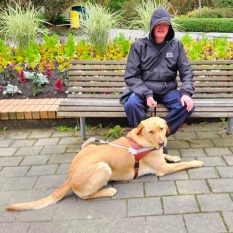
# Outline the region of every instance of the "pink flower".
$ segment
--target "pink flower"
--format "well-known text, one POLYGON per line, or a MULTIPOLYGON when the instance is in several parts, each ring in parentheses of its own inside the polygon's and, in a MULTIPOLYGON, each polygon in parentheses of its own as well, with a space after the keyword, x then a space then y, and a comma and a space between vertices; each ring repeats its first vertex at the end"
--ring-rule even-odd
POLYGON ((52 74, 51 69, 47 68, 46 69, 46 74, 47 78, 51 78, 52 74))
POLYGON ((26 81, 24 74, 23 70, 22 72, 21 70, 19 73, 20 82, 23 83, 27 82, 26 81))
POLYGON ((55 83, 56 88, 58 92, 62 92, 63 91, 62 88, 63 82, 58 78, 55 83))

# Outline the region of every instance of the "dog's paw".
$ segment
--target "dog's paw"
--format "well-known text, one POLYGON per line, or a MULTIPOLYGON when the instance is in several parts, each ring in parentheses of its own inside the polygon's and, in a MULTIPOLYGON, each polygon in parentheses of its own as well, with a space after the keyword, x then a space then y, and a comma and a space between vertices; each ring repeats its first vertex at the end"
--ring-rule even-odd
POLYGON ((181 158, 180 160, 180 157, 176 156, 165 155, 164 158, 165 156, 166 161, 171 162, 175 162, 173 163, 180 162, 181 158))
POLYGON ((181 158, 177 156, 172 156, 172 160, 170 161, 177 163, 175 162, 180 162, 181 158))
POLYGON ((109 194, 109 196, 114 196, 117 192, 118 191, 114 188, 108 188, 107 190, 109 194))
POLYGON ((202 167, 203 166, 203 162, 198 160, 193 160, 192 162, 191 160, 192 166, 192 167, 197 168, 202 167))

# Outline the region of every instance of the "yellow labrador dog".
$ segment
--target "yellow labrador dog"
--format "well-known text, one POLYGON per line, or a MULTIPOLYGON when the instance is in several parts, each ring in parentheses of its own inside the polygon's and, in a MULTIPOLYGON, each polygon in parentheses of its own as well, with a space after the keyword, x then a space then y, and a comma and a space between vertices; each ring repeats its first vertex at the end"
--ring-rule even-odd
POLYGON ((116 181, 127 181, 146 174, 155 174, 158 176, 163 176, 172 173, 191 168, 199 168, 204 164, 200 161, 196 160, 189 162, 175 163, 180 161, 179 157, 163 154, 163 148, 167 143, 166 133, 170 133, 165 120, 158 117, 151 117, 141 122, 138 127, 131 130, 127 135, 127 137, 122 137, 112 142, 112 143, 96 145, 92 144, 86 146, 76 155, 71 164, 68 177, 64 184, 55 191, 49 196, 36 201, 17 204, 6 207, 7 210, 18 210, 39 209, 55 203, 62 199, 70 190, 74 191, 76 195, 83 199, 91 199, 105 197, 111 197, 116 194, 117 190, 111 187, 101 189, 111 180, 116 181), (172 162, 174 163, 168 163, 165 161, 172 162))

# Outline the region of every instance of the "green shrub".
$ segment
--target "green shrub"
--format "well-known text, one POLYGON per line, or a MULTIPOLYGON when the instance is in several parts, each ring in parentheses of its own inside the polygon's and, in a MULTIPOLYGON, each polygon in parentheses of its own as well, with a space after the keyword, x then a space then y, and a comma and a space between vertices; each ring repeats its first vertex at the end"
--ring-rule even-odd
POLYGON ((200 8, 194 10, 189 12, 185 15, 189 18, 223 18, 224 16, 223 11, 221 11, 218 9, 212 9, 207 7, 203 7, 200 11, 200 8))
POLYGON ((220 32, 231 33, 233 30, 233 19, 223 18, 214 18, 216 19, 210 18, 177 18, 176 17, 175 22, 179 24, 182 30, 182 31, 189 32, 220 32))
POLYGON ((29 46, 30 42, 36 39, 40 35, 46 32, 47 30, 43 28, 44 20, 40 19, 40 9, 36 9, 29 0, 23 7, 19 0, 17 1, 13 1, 7 5, 7 7, 5 10, 1 9, 0 12, 0 33, 5 36, 4 40, 11 40, 16 45, 20 47, 18 48, 24 49, 29 46))
POLYGON ((213 0, 215 7, 224 8, 233 8, 233 0, 213 0))
POLYGON ((98 53, 102 54, 106 52, 108 46, 108 42, 110 33, 110 29, 111 29, 117 26, 120 15, 118 11, 118 13, 114 13, 110 12, 108 8, 99 6, 100 5, 90 3, 86 3, 88 4, 83 5, 88 16, 86 20, 81 20, 80 25, 79 31, 83 34, 87 35, 88 38, 90 42, 94 47, 96 51, 96 53, 98 53))
MULTIPOLYGON (((142 2, 141 3, 136 5, 135 9, 136 13, 134 20, 131 22, 130 27, 136 28, 141 30, 147 33, 148 32, 150 31, 150 23, 151 17, 155 9, 159 7, 163 7, 170 11, 172 10, 171 5, 167 0, 155 1, 157 0, 147 0, 149 1, 142 0, 142 2)), ((173 25, 173 26, 175 30, 176 25, 173 25)), ((171 16, 173 16, 172 13, 171 16)))

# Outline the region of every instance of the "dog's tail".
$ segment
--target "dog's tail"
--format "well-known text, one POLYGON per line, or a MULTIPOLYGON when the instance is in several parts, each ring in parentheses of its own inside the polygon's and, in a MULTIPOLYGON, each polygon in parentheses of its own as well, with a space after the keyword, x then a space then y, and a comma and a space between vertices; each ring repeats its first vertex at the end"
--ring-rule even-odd
POLYGON ((21 203, 12 205, 6 207, 6 210, 11 211, 21 210, 40 209, 56 203, 62 199, 70 190, 70 185, 68 181, 66 181, 63 185, 56 190, 50 195, 46 197, 39 200, 25 203, 21 203))

